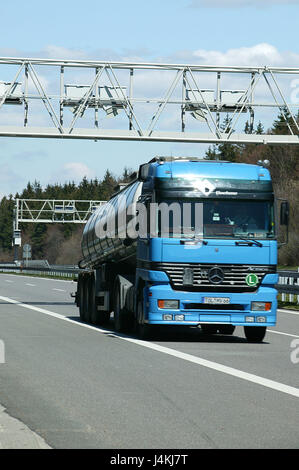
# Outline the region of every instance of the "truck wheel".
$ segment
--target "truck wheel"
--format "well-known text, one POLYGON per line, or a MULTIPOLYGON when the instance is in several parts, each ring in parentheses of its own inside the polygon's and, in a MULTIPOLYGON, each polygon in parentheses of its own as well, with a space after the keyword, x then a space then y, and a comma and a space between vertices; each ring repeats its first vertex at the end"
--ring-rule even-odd
POLYGON ((92 280, 90 288, 90 320, 93 325, 102 325, 106 323, 108 323, 110 317, 110 313, 105 311, 100 311, 97 309, 98 307, 95 289, 95 281, 93 277, 92 280))
POLYGON ((230 325, 219 325, 218 330, 220 334, 228 335, 232 335, 234 333, 235 327, 236 326, 230 325))
POLYGON ((90 283, 91 278, 89 277, 85 279, 84 286, 84 316, 85 322, 89 323, 90 321, 90 295, 91 281, 90 283))
POLYGON ((84 285, 86 281, 85 280, 83 277, 79 280, 78 286, 79 290, 79 310, 80 320, 83 322, 85 322, 85 296, 84 298, 85 293, 85 289, 84 285))
POLYGON ((136 328, 136 333, 138 337, 142 340, 148 340, 151 338, 152 334, 152 327, 149 325, 144 323, 143 301, 144 300, 140 299, 139 299, 137 303, 137 307, 136 328))
POLYGON ((249 342, 257 343, 258 342, 262 342, 263 338, 264 339, 266 332, 266 327, 252 326, 244 326, 244 330, 246 338, 248 341, 249 342))
POLYGON ((118 332, 125 331, 127 328, 127 322, 125 309, 121 307, 121 301, 120 286, 121 285, 117 284, 115 290, 114 312, 114 326, 116 331, 118 332))

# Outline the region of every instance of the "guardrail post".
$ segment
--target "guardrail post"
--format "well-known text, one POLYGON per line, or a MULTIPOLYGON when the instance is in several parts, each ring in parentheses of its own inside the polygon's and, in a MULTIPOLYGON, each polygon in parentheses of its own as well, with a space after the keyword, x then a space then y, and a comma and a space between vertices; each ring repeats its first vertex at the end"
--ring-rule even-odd
MULTIPOLYGON (((281 277, 281 282, 282 280, 281 284, 285 285, 287 283, 286 280, 288 278, 283 277, 282 279, 281 277)), ((286 300, 286 295, 283 291, 281 298, 284 303, 286 300)))

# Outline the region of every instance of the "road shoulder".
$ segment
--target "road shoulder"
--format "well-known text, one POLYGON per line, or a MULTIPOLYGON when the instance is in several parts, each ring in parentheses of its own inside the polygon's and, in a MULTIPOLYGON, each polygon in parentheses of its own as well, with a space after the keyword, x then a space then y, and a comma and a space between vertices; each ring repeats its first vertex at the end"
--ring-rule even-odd
POLYGON ((0 405, 0 449, 50 449, 51 447, 38 435, 29 429, 25 424, 18 420, 12 417, 6 412, 5 408, 0 405))

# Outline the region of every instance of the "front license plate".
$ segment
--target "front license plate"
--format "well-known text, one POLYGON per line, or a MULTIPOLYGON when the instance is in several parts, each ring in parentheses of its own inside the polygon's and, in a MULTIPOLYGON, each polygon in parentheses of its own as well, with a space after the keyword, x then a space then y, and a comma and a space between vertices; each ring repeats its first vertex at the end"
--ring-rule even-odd
POLYGON ((230 298, 226 298, 208 297, 204 297, 204 304, 229 304, 230 302, 230 298))

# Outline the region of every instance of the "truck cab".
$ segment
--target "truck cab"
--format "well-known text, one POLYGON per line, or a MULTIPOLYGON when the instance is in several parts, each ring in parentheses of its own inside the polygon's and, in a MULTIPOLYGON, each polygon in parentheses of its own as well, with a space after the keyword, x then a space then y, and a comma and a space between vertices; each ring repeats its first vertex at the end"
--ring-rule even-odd
POLYGON ((264 337, 267 327, 276 325, 277 293, 275 286, 279 278, 276 272, 277 258, 277 247, 274 196, 269 170, 258 165, 191 159, 161 159, 140 167, 139 177, 143 182, 142 198, 148 197, 148 203, 156 203, 156 224, 152 233, 138 241, 136 283, 144 285, 142 312, 139 321, 147 325, 163 324, 174 325, 200 325, 203 330, 210 333, 223 332, 232 333, 236 325, 243 326, 247 339, 261 341, 264 337), (182 220, 173 220, 175 205, 182 220))

